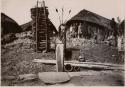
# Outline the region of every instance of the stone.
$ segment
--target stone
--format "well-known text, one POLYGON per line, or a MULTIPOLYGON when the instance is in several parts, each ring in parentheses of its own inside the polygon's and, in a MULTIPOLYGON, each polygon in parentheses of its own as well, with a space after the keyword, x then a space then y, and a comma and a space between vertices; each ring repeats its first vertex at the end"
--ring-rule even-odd
POLYGON ((38 74, 40 81, 41 79, 44 83, 49 84, 56 84, 69 81, 71 78, 68 74, 67 72, 43 72, 38 74))

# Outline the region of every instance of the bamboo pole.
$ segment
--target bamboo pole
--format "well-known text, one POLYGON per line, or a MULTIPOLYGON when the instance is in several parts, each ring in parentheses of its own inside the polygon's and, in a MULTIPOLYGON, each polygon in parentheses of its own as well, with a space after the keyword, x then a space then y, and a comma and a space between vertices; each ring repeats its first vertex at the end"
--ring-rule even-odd
POLYGON ((62 7, 62 25, 63 23, 63 17, 64 13, 63 15, 64 9, 62 7))
POLYGON ((43 1, 43 5, 45 18, 45 22, 46 32, 46 51, 47 53, 49 48, 48 45, 49 47, 48 43, 49 45, 48 40, 48 30, 47 23, 46 10, 45 5, 45 1, 43 1))
MULTIPOLYGON (((118 64, 102 63, 89 62, 85 62, 71 61, 64 61, 64 65, 70 64, 72 66, 76 66, 86 68, 94 69, 97 68, 95 69, 99 68, 97 69, 111 70, 123 70, 124 72, 124 65, 118 64)), ((56 60, 50 60, 38 59, 34 59, 33 62, 36 62, 46 64, 55 65, 56 64, 56 60)))
POLYGON ((35 50, 37 53, 38 49, 38 40, 37 35, 38 37, 37 33, 38 29, 38 22, 37 24, 38 20, 38 16, 37 18, 38 14, 37 13, 38 13, 37 9, 38 11, 38 0, 37 1, 37 5, 36 10, 36 44, 35 42, 36 46, 35 50))
POLYGON ((56 9, 56 11, 58 14, 60 24, 61 24, 61 19, 59 13, 58 13, 58 9, 56 9))
POLYGON ((67 17, 66 18, 64 23, 66 23, 69 18, 71 11, 70 9, 69 12, 69 13, 67 17))

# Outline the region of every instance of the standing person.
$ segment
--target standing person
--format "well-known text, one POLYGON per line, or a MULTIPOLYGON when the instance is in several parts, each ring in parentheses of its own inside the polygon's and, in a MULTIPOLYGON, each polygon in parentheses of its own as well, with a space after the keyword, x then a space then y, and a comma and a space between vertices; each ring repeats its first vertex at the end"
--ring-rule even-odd
POLYGON ((82 23, 80 23, 78 27, 78 38, 81 38, 82 32, 82 23))
POLYGON ((71 24, 70 26, 70 37, 72 37, 73 30, 73 26, 71 24))
POLYGON ((113 17, 110 23, 111 27, 113 30, 113 35, 115 38, 115 46, 117 46, 117 34, 118 36, 117 29, 117 23, 116 23, 114 18, 113 17))
POLYGON ((114 33, 111 33, 108 38, 109 44, 109 46, 115 46, 115 38, 113 34, 114 33))
POLYGON ((97 33, 95 33, 94 38, 94 42, 97 43, 97 33))
POLYGON ((75 38, 75 23, 73 23, 72 28, 72 37, 75 38))
POLYGON ((75 39, 77 37, 78 33, 78 23, 75 23, 75 30, 74 28, 75 34, 75 39))

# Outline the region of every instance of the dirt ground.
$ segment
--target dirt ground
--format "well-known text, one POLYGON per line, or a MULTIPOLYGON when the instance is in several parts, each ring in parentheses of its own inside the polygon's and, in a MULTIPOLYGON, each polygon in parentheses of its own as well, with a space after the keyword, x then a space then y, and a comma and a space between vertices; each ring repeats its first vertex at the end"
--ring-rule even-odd
POLYGON ((119 71, 99 71, 87 70, 89 71, 85 70, 87 71, 77 72, 68 72, 69 76, 70 74, 71 79, 70 81, 62 83, 54 84, 45 84, 42 80, 38 79, 31 80, 27 81, 20 81, 18 82, 17 80, 17 82, 14 80, 10 80, 2 81, 2 85, 7 86, 124 86, 124 81, 123 72, 119 71))
MULTIPOLYGON (((2 46, 1 53, 1 85, 7 85, 5 86, 14 85, 24 85, 26 86, 31 85, 35 86, 38 85, 42 85, 40 86, 46 85, 38 79, 30 82, 22 82, 16 83, 9 79, 9 80, 4 77, 10 76, 12 76, 16 77, 21 74, 26 74, 30 73, 37 74, 40 72, 55 72, 56 70, 56 66, 54 65, 46 65, 39 63, 33 63, 32 60, 35 59, 55 59, 55 52, 53 51, 46 53, 36 53, 30 46, 30 44, 20 43, 20 44, 4 46, 2 46)), ((68 48, 70 52, 72 50, 71 55, 66 58, 71 58, 77 60, 78 56, 85 53, 86 61, 93 62, 101 62, 112 63, 123 64, 123 62, 120 58, 118 54, 118 52, 116 48, 110 47, 106 45, 97 45, 94 47, 84 48, 80 47, 68 48)), ((79 86, 88 85, 123 85, 124 81, 122 77, 121 74, 121 72, 117 72, 121 75, 117 75, 113 74, 114 72, 105 74, 106 73, 101 73, 100 71, 96 72, 101 74, 96 75, 84 76, 82 77, 78 76, 72 77, 71 81, 68 82, 60 85, 75 85, 79 86)), ((87 72, 91 72, 92 74, 92 71, 85 71, 87 72)), ((93 72, 95 73, 94 70, 93 72)), ((60 84, 55 84, 58 85, 60 84)))

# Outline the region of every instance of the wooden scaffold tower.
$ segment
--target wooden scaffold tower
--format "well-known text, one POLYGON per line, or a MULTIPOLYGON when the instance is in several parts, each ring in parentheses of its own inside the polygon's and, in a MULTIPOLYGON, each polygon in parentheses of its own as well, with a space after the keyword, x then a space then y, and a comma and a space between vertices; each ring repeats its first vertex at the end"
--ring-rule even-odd
POLYGON ((34 35, 34 40, 35 44, 34 42, 34 48, 36 52, 46 50, 44 51, 48 52, 50 44, 49 43, 49 38, 50 40, 48 33, 49 33, 47 25, 48 15, 49 14, 48 11, 47 6, 46 8, 44 0, 39 8, 38 3, 39 3, 37 0, 37 6, 35 8, 31 8, 31 17, 33 22, 32 23, 32 28, 34 35))

